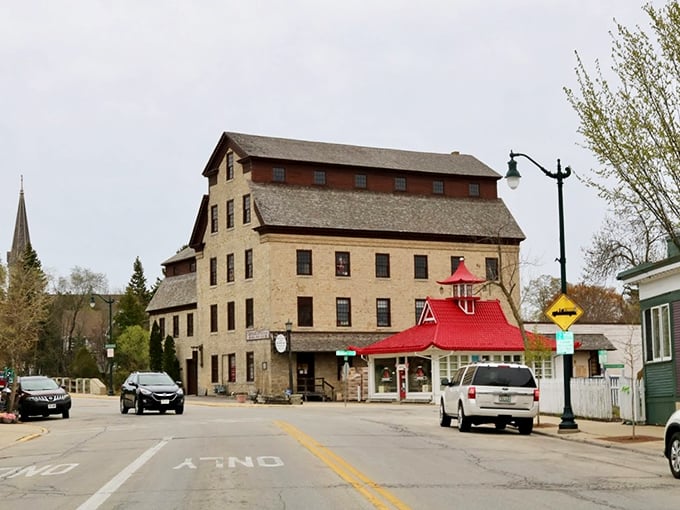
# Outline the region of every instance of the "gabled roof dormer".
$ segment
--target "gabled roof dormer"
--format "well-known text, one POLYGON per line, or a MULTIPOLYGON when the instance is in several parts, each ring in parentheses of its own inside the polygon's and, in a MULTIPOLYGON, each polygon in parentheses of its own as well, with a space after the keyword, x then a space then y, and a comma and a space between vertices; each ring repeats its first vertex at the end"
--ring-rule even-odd
POLYGON ((451 285, 452 289, 452 299, 459 307, 463 312, 470 315, 475 313, 475 302, 481 297, 473 295, 473 284, 483 283, 485 280, 477 278, 466 267, 462 256, 455 272, 445 280, 436 282, 442 285, 451 285))

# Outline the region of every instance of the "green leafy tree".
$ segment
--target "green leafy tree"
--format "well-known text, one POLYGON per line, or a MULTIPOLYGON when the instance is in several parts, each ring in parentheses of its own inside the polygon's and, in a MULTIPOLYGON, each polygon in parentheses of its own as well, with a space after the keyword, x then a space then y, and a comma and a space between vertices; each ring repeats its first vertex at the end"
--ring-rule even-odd
POLYGON ((77 351, 71 364, 70 373, 71 377, 78 378, 98 378, 102 376, 97 364, 97 361, 87 347, 81 346, 77 351))
MULTIPOLYGON (((630 218, 642 219, 644 227, 650 230, 649 239, 659 239, 658 231, 680 248, 680 124, 678 117, 680 102, 680 7, 678 0, 672 0, 658 10, 648 3, 642 8, 650 18, 651 33, 646 32, 638 26, 631 30, 620 24, 613 35, 612 64, 613 79, 605 77, 598 61, 594 75, 589 73, 578 55, 576 70, 578 92, 565 88, 567 98, 580 120, 579 132, 583 135, 586 147, 594 153, 600 165, 584 177, 585 182, 594 188, 614 211, 628 211, 625 215, 617 216, 623 228, 640 228, 640 223, 630 222, 630 218)), ((614 250, 610 252, 615 263, 625 251, 614 250)), ((642 255, 633 262, 646 261, 642 255)), ((647 252, 649 247, 644 245, 641 254, 647 252)))
MULTIPOLYGON (((28 369, 32 364, 41 331, 48 315, 50 299, 46 291, 48 280, 37 259, 27 256, 1 272, 4 278, 0 281, 0 342, 3 365, 13 368, 19 375, 28 369)), ((9 407, 11 411, 14 407, 14 397, 16 393, 16 378, 9 407)))
POLYGON ((150 370, 160 371, 163 370, 163 340, 158 322, 154 321, 151 331, 149 345, 149 354, 150 370))
POLYGON ((163 350, 163 370, 170 375, 171 378, 175 381, 180 380, 180 364, 177 357, 174 338, 172 336, 168 335, 165 340, 163 350))
POLYGON ((136 325, 127 327, 117 338, 115 353, 116 375, 116 385, 121 383, 130 372, 138 370, 147 370, 149 367, 149 332, 140 326, 136 325))

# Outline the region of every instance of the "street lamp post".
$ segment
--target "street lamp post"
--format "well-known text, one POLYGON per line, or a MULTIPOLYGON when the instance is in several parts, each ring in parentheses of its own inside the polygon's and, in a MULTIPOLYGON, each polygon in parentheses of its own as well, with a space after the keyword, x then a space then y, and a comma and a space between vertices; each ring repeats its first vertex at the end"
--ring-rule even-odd
MULTIPOLYGON (((571 175, 571 170, 568 166, 562 169, 560 159, 557 159, 557 172, 550 172, 526 154, 510 152, 506 177, 509 187, 513 190, 517 188, 521 177, 517 169, 516 157, 524 157, 541 170, 543 174, 557 181, 558 193, 559 232, 560 252, 560 259, 561 293, 567 295, 566 261, 565 245, 564 222, 563 191, 563 181, 571 175)), ((574 419, 571 403, 570 381, 572 377, 573 367, 573 354, 563 354, 563 361, 564 408, 558 430, 565 432, 578 431, 578 426, 574 419)))
POLYGON ((293 386, 292 356, 291 334, 292 330, 292 323, 289 319, 285 324, 286 330, 286 335, 288 350, 288 364, 289 386, 290 394, 294 393, 293 386))
MULTIPOLYGON (((115 300, 111 297, 106 298, 98 294, 92 293, 90 300, 90 307, 94 309, 95 307, 95 296, 100 298, 103 301, 108 304, 108 311, 109 327, 108 331, 109 343, 107 347, 109 349, 113 349, 116 347, 108 347, 113 345, 113 325, 112 306, 115 300)), ((113 388, 113 356, 110 356, 109 361, 109 388, 107 394, 112 397, 114 393, 113 388)))

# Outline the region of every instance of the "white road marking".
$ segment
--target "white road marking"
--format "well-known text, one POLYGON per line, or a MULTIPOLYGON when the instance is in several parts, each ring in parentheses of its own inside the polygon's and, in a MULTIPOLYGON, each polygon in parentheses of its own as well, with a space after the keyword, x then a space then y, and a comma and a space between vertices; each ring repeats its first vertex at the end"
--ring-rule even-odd
POLYGON ((141 455, 103 486, 85 502, 79 506, 77 510, 96 510, 128 479, 141 467, 147 462, 162 448, 171 441, 172 437, 167 437, 141 455))

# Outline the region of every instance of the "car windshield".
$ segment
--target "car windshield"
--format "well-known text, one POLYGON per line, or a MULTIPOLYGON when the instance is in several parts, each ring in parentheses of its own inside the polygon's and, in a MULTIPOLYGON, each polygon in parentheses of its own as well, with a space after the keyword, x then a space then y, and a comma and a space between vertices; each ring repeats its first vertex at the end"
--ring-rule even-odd
POLYGON ((59 388, 58 384, 53 380, 49 378, 32 378, 30 379, 22 379, 20 382, 22 389, 26 391, 34 391, 53 390, 59 388))
POLYGON ((174 381, 166 374, 162 373, 154 373, 150 374, 139 374, 139 385, 175 385, 174 381))
POLYGON ((536 387, 536 383, 529 369, 522 367, 498 366, 479 366, 472 384, 483 386, 501 386, 524 387, 532 388, 536 387))

